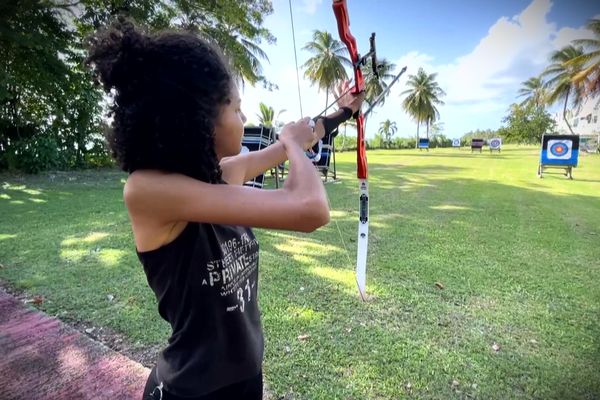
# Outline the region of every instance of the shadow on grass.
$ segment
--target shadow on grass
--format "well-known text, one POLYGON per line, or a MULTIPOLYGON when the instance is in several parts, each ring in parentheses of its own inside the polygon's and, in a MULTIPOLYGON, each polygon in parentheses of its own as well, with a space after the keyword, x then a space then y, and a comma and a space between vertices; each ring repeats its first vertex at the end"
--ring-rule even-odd
MULTIPOLYGON (((461 383, 461 393, 483 398, 542 396, 546 398, 592 398, 600 394, 598 367, 600 356, 600 325, 595 317, 600 301, 600 252, 597 246, 600 222, 598 196, 575 194, 552 194, 541 183, 520 187, 489 181, 448 177, 461 168, 402 166, 403 177, 417 175, 425 184, 408 188, 371 185, 371 224, 368 263, 368 291, 375 297, 371 304, 358 301, 353 276, 357 219, 354 181, 327 188, 332 195, 333 222, 311 236, 262 232, 264 256, 263 295, 268 296, 266 309, 279 317, 268 318, 265 326, 279 338, 287 333, 288 340, 274 340, 271 358, 276 365, 287 347, 298 348, 293 335, 316 331, 328 337, 314 339, 315 343, 294 360, 301 363, 300 368, 319 368, 321 375, 334 376, 344 382, 339 387, 356 387, 343 395, 369 397, 368 382, 360 383, 360 376, 416 397, 439 398, 460 397, 450 383, 454 380, 461 383), (338 248, 314 254, 314 243, 336 244, 338 248), (501 351, 492 349, 495 342, 502 345, 501 351), (305 249, 310 255, 298 257, 305 249), (311 362, 302 363, 310 354, 311 362), (277 243, 289 241, 283 248, 277 243)), ((398 182, 395 167, 377 168, 377 180, 398 182)))
MULTIPOLYGON (((420 398, 450 398, 468 394, 480 398, 522 397, 565 398, 592 398, 600 394, 598 369, 600 328, 597 318, 600 301, 600 271, 597 241, 600 223, 597 196, 548 193, 540 182, 527 188, 474 179, 452 178, 463 168, 440 165, 402 166, 402 180, 396 167, 377 165, 377 179, 390 185, 371 185, 371 225, 368 262, 368 290, 374 299, 364 304, 355 293, 354 270, 357 216, 356 181, 350 180, 326 187, 332 197, 332 223, 311 235, 257 230, 261 245, 261 301, 267 340, 265 372, 272 389, 279 395, 290 389, 308 398, 354 397, 359 398, 392 398, 402 392, 420 398), (407 179, 418 179, 423 185, 405 186, 407 179), (492 349, 494 342, 501 345, 499 352, 492 349), (299 340, 297 336, 309 334, 309 339, 299 340)), ((3 190, 10 198, 0 197, 0 261, 6 264, 0 274, 11 282, 43 292, 50 299, 49 312, 67 311, 98 319, 144 343, 165 342, 169 330, 147 328, 161 324, 134 249, 127 217, 121 201, 121 183, 117 180, 95 188, 67 185, 54 188, 3 190), (107 300, 107 294, 115 294, 116 301, 107 300), (44 217, 31 219, 31 213, 44 217)))

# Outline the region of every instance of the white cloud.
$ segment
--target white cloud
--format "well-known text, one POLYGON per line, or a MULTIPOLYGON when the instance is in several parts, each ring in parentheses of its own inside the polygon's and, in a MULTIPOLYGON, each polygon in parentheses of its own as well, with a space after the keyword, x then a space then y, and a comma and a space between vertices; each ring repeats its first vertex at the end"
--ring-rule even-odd
POLYGON ((303 10, 310 15, 314 15, 322 2, 322 0, 303 0, 303 10))
POLYGON ((446 99, 447 103, 460 103, 492 100, 502 95, 506 88, 523 80, 522 76, 516 75, 524 71, 511 71, 515 68, 531 67, 531 71, 527 71, 531 77, 540 72, 534 68, 545 62, 547 56, 550 36, 555 29, 554 24, 546 22, 546 17, 551 8, 550 0, 534 0, 522 13, 510 19, 502 17, 489 29, 488 33, 479 43, 472 52, 457 59, 455 63, 438 67, 440 83, 443 84, 448 95, 446 99))
MULTIPOLYGON (((558 31, 556 25, 547 19, 552 6, 551 0, 533 0, 528 7, 519 14, 511 18, 501 17, 490 28, 487 33, 470 53, 459 57, 453 62, 448 64, 436 64, 433 56, 413 51, 403 56, 395 63, 400 66, 408 65, 411 74, 415 74, 419 67, 423 67, 427 73, 438 73, 437 80, 440 86, 448 95, 443 98, 447 105, 439 107, 442 121, 446 122, 447 134, 451 136, 462 126, 463 130, 493 128, 498 127, 502 118, 511 102, 516 101, 516 94, 521 82, 539 74, 547 64, 549 53, 578 38, 589 37, 590 33, 583 28, 563 28, 558 31)), ((397 107, 401 105, 401 101, 392 101, 397 107)))
MULTIPOLYGON (((588 30, 584 27, 576 28, 566 27, 559 30, 554 37, 552 41, 552 47, 555 49, 559 49, 564 47, 570 44, 573 40, 582 39, 593 38, 592 32, 588 30)), ((598 16, 595 18, 599 18, 598 16)))

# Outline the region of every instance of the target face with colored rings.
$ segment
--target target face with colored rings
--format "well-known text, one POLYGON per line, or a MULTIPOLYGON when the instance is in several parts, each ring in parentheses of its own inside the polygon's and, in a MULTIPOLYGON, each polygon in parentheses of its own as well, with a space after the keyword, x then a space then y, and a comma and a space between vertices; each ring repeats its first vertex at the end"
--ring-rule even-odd
POLYGON ((548 153, 547 155, 548 159, 571 159, 572 140, 549 140, 548 143, 548 153))
POLYGON ((490 141, 490 147, 494 149, 500 148, 501 144, 501 140, 497 138, 495 138, 490 141))
POLYGON ((556 156, 563 156, 568 150, 566 146, 562 143, 555 143, 550 149, 551 153, 556 156))

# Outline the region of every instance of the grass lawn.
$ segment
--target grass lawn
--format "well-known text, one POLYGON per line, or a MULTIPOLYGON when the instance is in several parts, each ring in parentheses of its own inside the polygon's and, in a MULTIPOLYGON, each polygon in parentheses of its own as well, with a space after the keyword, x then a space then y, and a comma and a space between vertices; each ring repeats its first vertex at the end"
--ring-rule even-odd
MULTIPOLYGON (((600 156, 583 154, 572 182, 559 174, 545 174, 544 180, 536 178, 538 148, 506 146, 501 154, 471 154, 469 150, 443 149, 370 152, 370 237, 366 288, 373 298, 365 304, 359 299, 354 278, 358 202, 354 152, 337 154, 339 184, 327 184, 332 210, 332 223, 312 234, 256 230, 261 246, 261 304, 266 340, 265 381, 277 399, 395 399, 409 397, 421 399, 600 399, 600 156)), ((45 299, 38 307, 67 321, 85 321, 124 333, 133 347, 162 346, 169 334, 169 326, 158 317, 155 300, 134 252, 132 237, 121 195, 125 174, 110 171, 48 174, 32 177, 0 176, 0 280, 30 297, 41 295, 45 299)))

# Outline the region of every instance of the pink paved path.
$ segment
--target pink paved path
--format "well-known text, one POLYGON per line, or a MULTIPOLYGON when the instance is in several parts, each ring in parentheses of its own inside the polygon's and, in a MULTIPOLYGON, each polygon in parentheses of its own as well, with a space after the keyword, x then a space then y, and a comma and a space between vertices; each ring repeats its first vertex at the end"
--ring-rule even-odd
POLYGON ((141 399, 143 389, 149 370, 143 366, 93 340, 61 322, 23 304, 0 288, 0 400, 39 400, 56 399, 66 400, 103 399, 141 399))

